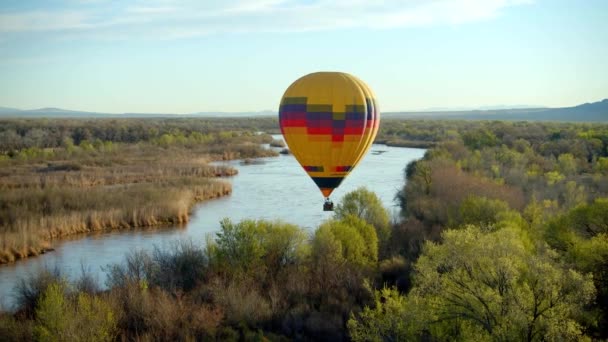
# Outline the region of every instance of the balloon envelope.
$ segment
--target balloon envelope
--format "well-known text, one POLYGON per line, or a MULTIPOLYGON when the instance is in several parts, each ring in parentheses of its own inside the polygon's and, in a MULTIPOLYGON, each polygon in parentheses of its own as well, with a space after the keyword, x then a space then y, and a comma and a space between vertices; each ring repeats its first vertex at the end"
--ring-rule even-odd
POLYGON ((302 77, 290 85, 282 98, 279 111, 279 121, 282 133, 291 152, 320 189, 324 196, 328 197, 332 192, 354 168, 369 149, 377 133, 380 117, 375 98, 370 88, 362 81, 350 74, 338 72, 317 72, 302 77))

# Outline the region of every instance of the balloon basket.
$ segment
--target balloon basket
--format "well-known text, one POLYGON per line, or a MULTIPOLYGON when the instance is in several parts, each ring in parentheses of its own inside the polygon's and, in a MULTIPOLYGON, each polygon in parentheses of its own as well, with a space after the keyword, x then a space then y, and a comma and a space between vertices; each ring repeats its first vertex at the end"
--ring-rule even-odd
POLYGON ((333 202, 328 199, 327 198, 323 205, 323 211, 333 211, 334 206, 333 202))

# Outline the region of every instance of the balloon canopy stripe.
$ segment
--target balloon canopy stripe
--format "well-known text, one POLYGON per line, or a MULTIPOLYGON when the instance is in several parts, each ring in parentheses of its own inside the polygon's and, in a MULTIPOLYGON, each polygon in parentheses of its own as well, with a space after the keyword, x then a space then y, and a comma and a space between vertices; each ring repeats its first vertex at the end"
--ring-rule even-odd
MULTIPOLYGON (((304 170, 308 172, 324 172, 325 168, 322 166, 309 166, 305 165, 304 167, 303 165, 304 170)), ((331 171, 336 172, 347 172, 351 171, 352 167, 353 166, 336 166, 332 168, 331 167, 331 171)))
POLYGON ((324 167, 322 166, 303 166, 304 170, 308 172, 324 172, 324 167))
MULTIPOLYGON (((366 107, 361 105, 345 105, 346 112, 332 112, 332 105, 318 104, 306 104, 308 98, 302 97, 284 98, 279 113, 280 124, 282 128, 293 127, 303 127, 307 128, 307 134, 316 135, 331 135, 332 141, 339 142, 344 140, 344 135, 359 135, 363 134, 365 125, 373 126, 370 122, 374 118, 368 113, 366 117, 366 107)), ((367 100, 367 107, 370 108, 372 100, 367 100)))
POLYGON ((346 172, 351 171, 352 167, 353 166, 336 166, 334 170, 336 172, 346 172))
POLYGON ((324 189, 333 189, 339 186, 344 179, 344 177, 312 177, 313 180, 319 188, 324 189))

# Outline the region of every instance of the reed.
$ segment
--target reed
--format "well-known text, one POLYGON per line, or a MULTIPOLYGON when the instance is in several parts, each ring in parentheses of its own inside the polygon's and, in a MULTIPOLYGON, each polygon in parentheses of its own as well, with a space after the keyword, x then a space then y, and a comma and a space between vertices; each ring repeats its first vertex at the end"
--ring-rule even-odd
POLYGON ((278 155, 274 152, 261 148, 259 144, 269 139, 258 136, 235 135, 213 143, 175 143, 163 146, 154 142, 122 143, 113 144, 111 149, 78 149, 60 148, 49 149, 46 154, 23 159, 19 153, 13 158, 0 160, 0 263, 12 262, 18 259, 41 254, 50 249, 52 240, 74 234, 115 229, 126 229, 186 223, 194 203, 231 194, 231 184, 215 178, 236 175, 236 169, 226 166, 212 165, 213 161, 278 155))
POLYGON ((51 240, 74 234, 113 229, 123 229, 171 224, 180 224, 188 222, 189 214, 193 206, 197 202, 230 194, 232 189, 229 183, 215 180, 182 178, 169 180, 161 184, 133 184, 129 185, 94 187, 86 190, 76 187, 66 187, 15 189, 4 193, 0 214, 2 221, 0 228, 0 263, 5 263, 42 253, 49 248, 51 240))

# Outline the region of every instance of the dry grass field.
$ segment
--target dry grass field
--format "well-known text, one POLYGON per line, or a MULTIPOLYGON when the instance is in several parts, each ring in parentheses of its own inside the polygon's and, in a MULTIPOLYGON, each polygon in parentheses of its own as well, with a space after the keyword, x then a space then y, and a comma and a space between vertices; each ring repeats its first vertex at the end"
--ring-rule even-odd
POLYGON ((228 167, 211 165, 213 161, 277 155, 272 151, 261 148, 259 144, 273 141, 269 135, 239 134, 223 135, 216 138, 196 139, 196 134, 190 134, 191 139, 173 139, 166 134, 160 139, 130 143, 90 143, 87 139, 76 145, 49 147, 33 147, 10 152, 0 157, 0 263, 8 263, 17 259, 42 253, 50 248, 52 239, 78 233, 115 229, 124 229, 184 223, 188 221, 190 211, 197 202, 230 194, 232 189, 229 182, 223 181, 222 177, 236 175, 236 170, 228 167))

